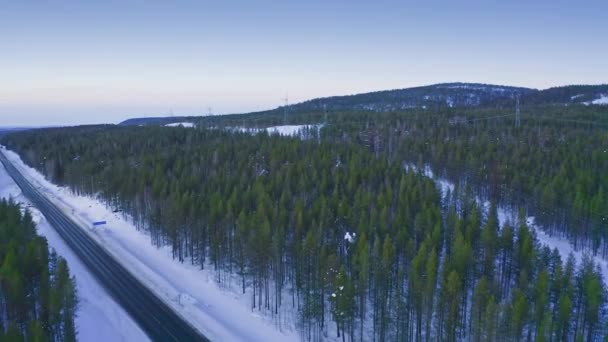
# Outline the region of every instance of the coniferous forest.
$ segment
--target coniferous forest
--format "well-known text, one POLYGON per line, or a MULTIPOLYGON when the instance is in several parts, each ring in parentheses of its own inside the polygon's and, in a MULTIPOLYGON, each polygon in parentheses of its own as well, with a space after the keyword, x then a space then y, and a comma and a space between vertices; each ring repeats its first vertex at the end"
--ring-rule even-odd
POLYGON ((305 340, 320 340, 324 336, 338 336, 345 341, 600 341, 607 337, 606 288, 599 270, 590 257, 578 262, 542 245, 525 219, 531 214, 546 229, 571 241, 578 248, 602 255, 608 255, 608 158, 605 114, 593 106, 539 107, 524 110, 521 127, 515 127, 511 113, 501 108, 416 110, 389 113, 335 112, 294 113, 290 123, 322 124, 320 131, 308 131, 301 137, 240 133, 225 128, 241 126, 269 126, 285 120, 278 114, 201 118, 196 128, 93 126, 54 128, 13 133, 3 137, 1 142, 53 181, 79 194, 96 196, 132 218, 138 229, 148 232, 154 246, 171 246, 174 259, 214 270, 218 281, 238 286, 241 290, 252 289, 251 309, 278 317, 286 307, 297 311, 299 332, 305 340), (405 165, 428 167, 457 186, 443 195, 433 180, 405 165), (519 220, 500 225, 497 209, 500 204, 519 212, 519 220), (489 200, 489 209, 479 199, 489 200))
POLYGON ((37 235, 29 212, 22 213, 18 205, 10 201, 0 200, 0 307, 2 318, 0 320, 0 341, 76 341, 76 331, 74 321, 77 309, 77 300, 75 282, 70 276, 68 266, 65 260, 57 256, 53 251, 49 252, 46 239, 37 235))

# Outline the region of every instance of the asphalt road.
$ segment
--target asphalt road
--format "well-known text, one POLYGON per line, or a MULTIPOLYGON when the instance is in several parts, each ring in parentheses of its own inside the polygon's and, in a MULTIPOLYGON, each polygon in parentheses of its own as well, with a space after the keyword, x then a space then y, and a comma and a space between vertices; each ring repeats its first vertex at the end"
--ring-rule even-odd
POLYGON ((23 177, 20 173, 4 155, 0 150, 0 160, 9 174, 13 178, 24 194, 42 213, 52 226, 115 300, 138 324, 145 333, 154 341, 210 341, 178 315, 129 272, 82 230, 87 228, 81 228, 62 212, 23 177))

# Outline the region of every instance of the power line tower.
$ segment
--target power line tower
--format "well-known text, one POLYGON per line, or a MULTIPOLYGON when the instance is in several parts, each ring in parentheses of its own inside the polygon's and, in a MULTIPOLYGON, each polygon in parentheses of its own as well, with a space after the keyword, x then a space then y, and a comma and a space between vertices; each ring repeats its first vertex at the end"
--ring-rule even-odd
POLYGON ((287 123, 288 111, 288 95, 286 95, 284 99, 284 119, 283 117, 284 125, 288 124, 287 123))
POLYGON ((208 116, 212 116, 213 115, 212 108, 210 107, 208 107, 208 116))
POLYGON ((521 124, 520 119, 520 96, 518 93, 516 96, 516 104, 515 121, 515 125, 518 129, 519 128, 521 124))

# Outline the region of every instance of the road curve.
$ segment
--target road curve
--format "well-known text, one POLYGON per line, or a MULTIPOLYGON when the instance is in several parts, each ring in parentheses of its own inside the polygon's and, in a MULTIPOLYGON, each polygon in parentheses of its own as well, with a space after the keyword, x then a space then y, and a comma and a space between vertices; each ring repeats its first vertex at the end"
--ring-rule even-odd
POLYGON ((7 172, 21 189, 23 193, 42 213, 48 221, 107 291, 125 310, 138 324, 151 340, 156 341, 210 341, 177 314, 166 304, 159 299, 155 294, 138 280, 90 237, 83 230, 52 203, 33 186, 25 178, 0 151, 0 161, 4 166, 7 172))

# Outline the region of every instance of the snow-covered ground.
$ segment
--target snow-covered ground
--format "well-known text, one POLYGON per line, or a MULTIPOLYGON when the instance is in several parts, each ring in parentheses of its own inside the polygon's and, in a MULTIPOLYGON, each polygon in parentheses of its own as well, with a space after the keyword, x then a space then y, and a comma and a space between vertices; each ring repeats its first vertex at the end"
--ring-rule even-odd
POLYGON ((191 122, 179 122, 175 123, 172 123, 164 125, 167 127, 180 127, 178 126, 184 127, 191 128, 195 127, 195 124, 191 122))
MULTIPOLYGON (((584 251, 577 251, 567 239, 562 237, 548 235, 540 226, 536 224, 534 216, 528 216, 526 219, 529 227, 535 232, 539 242, 543 245, 553 249, 557 249, 564 262, 571 253, 574 257, 578 265, 585 255, 584 251)), ((440 190, 443 198, 447 194, 448 190, 454 191, 454 183, 444 178, 434 175, 430 166, 426 165, 421 173, 432 179, 440 190)), ((503 206, 496 207, 500 227, 506 223, 513 225, 517 222, 518 214, 516 210, 503 206)), ((608 284, 608 261, 600 256, 597 256, 589 255, 599 266, 603 276, 604 282, 608 284)), ((418 169, 414 164, 405 163, 404 170, 411 170, 417 173, 418 169)), ((483 201, 483 206, 487 212, 490 207, 490 201, 483 201)), ((479 198, 477 200, 481 202, 479 198)))
POLYGON ((130 317, 110 296, 105 290, 87 270, 85 266, 66 244, 58 234, 49 224, 44 216, 35 208, 31 207, 28 199, 24 197, 20 189, 6 172, 4 167, 0 164, 0 198, 11 198, 29 208, 37 228, 38 234, 46 237, 49 246, 67 261, 71 273, 76 280, 79 303, 76 321, 75 321, 78 333, 78 340, 87 342, 118 341, 128 342, 133 341, 148 341, 147 336, 130 317))
POLYGON ((590 104, 599 105, 608 105, 608 94, 600 94, 600 97, 594 100, 590 101, 583 102, 584 105, 592 105, 590 104))
POLYGON ((96 199, 75 195, 67 188, 57 186, 49 182, 36 170, 25 165, 16 153, 5 150, 5 154, 30 182, 36 186, 66 214, 85 227, 85 231, 126 267, 129 271, 158 295, 161 299, 213 341, 296 341, 300 338, 295 328, 295 313, 288 304, 284 306, 280 322, 276 324, 275 319, 263 315, 251 309, 251 293, 241 294, 239 287, 229 288, 221 288, 215 280, 218 275, 209 267, 203 270, 186 262, 182 264, 172 258, 170 247, 157 248, 152 245, 148 235, 135 229, 131 221, 116 213, 96 199), (91 223, 100 220, 106 220, 108 225, 93 229, 91 223))
POLYGON ((237 127, 228 127, 227 129, 231 131, 245 132, 255 134, 265 131, 271 134, 278 134, 284 136, 296 136, 300 135, 306 129, 319 130, 322 126, 322 124, 308 124, 304 125, 284 125, 274 126, 263 128, 237 127))
POLYGON ((599 98, 592 101, 592 104, 604 105, 608 105, 608 95, 604 94, 602 94, 599 98))

